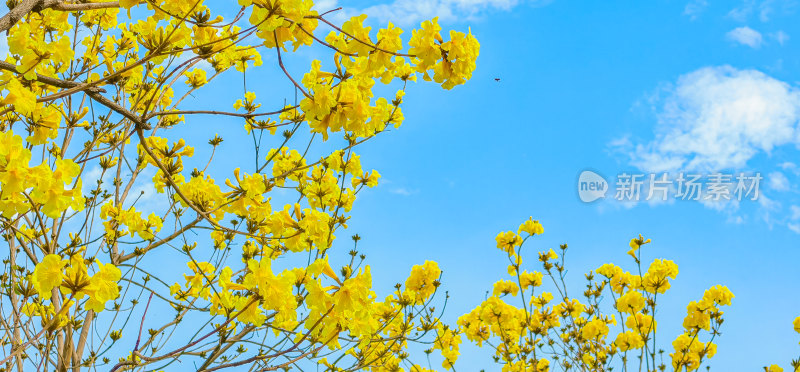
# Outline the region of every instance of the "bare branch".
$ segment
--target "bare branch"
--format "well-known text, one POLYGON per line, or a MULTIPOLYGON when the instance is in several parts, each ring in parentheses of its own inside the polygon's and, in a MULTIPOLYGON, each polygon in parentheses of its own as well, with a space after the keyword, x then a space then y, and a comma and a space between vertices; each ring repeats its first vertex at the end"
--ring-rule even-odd
POLYGON ((46 6, 48 2, 55 3, 50 8, 62 11, 78 11, 93 10, 113 8, 119 8, 120 6, 119 1, 104 2, 94 3, 65 3, 62 1, 57 0, 53 1, 46 1, 46 6))

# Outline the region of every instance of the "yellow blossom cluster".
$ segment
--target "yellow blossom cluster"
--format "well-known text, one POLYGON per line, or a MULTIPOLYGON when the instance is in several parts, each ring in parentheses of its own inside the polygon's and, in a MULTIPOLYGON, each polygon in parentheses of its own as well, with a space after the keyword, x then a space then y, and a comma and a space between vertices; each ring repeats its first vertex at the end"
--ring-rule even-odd
MULTIPOLYGON (((678 266, 671 260, 656 259, 643 272, 641 247, 651 241, 640 236, 631 240, 629 253, 637 266, 634 274, 614 264, 605 264, 585 276, 588 281, 582 300, 569 296, 565 276, 565 257, 568 250, 566 245, 560 245, 560 254, 551 249, 537 253, 542 272, 523 270, 523 246, 531 237, 544 233, 541 224, 531 218, 520 226, 518 230, 498 233, 495 246, 506 254, 509 262, 508 273, 511 278, 496 282, 491 296, 475 309, 458 319, 461 333, 479 346, 489 345, 494 349, 495 361, 501 364, 504 371, 548 371, 552 368, 559 370, 603 371, 619 368, 626 370, 641 362, 640 370, 663 370, 667 368, 657 350, 657 323, 655 317, 658 296, 666 293, 678 273, 678 266), (611 308, 602 305, 603 293, 608 293, 613 301, 611 308), (549 292, 541 290, 546 277, 555 288, 549 292), (511 297, 517 297, 517 307, 507 302, 511 297)), ((713 340, 703 341, 705 335, 718 335, 723 314, 718 307, 730 305, 733 295, 727 287, 718 285, 706 290, 701 301, 689 303, 684 323, 685 331, 674 340, 670 365, 676 370, 696 370, 717 352, 713 340)))
MULTIPOLYGON (((360 14, 338 23, 311 0, 240 0, 233 2, 150 0, 33 1, 12 0, 0 26, 10 45, 0 64, 0 215, 9 252, 2 281, 4 301, 23 311, 3 315, 11 324, 1 342, 6 361, 19 370, 152 369, 173 358, 190 358, 203 371, 256 363, 260 369, 288 369, 287 360, 307 359, 333 370, 425 370, 408 356, 410 346, 423 342, 439 353, 446 369, 458 358, 460 333, 439 320, 434 301, 442 271, 432 260, 412 268, 407 280, 381 299, 372 288, 372 273, 354 235, 352 251, 336 255, 359 193, 380 183, 381 173, 363 166, 355 147, 405 122, 402 106, 407 86, 420 74, 447 89, 466 83, 475 68, 480 46, 472 33, 452 32, 443 40, 436 18, 407 33, 390 22, 380 29, 360 14), (217 151, 256 160, 224 169, 215 158, 217 151), (314 44, 326 51, 310 62, 294 53, 314 44), (241 80, 243 90, 219 92, 217 81, 224 75, 227 82, 241 80), (252 137, 253 149, 243 148, 241 140, 225 142, 219 134, 252 137), (206 124, 221 125, 228 119, 244 124, 208 133, 206 124), (260 100, 293 95, 298 98, 274 106, 260 100), (188 102, 203 97, 215 107, 200 108, 188 102), (200 332, 182 343, 172 338, 200 332), (174 263, 187 266, 182 278, 174 263), (209 136, 207 148, 197 137, 209 136), (281 79, 271 80, 270 67, 281 79)), ((541 284, 541 276, 523 272, 527 286, 541 284)))
POLYGON ((135 207, 125 210, 115 206, 110 201, 101 207, 100 218, 106 220, 103 222, 106 232, 105 237, 111 244, 119 238, 128 234, 132 236, 137 233, 140 238, 146 240, 152 240, 161 229, 163 225, 162 219, 158 216, 152 213, 145 219, 141 216, 141 212, 136 212, 135 207))
POLYGON ((10 130, 0 133, 0 184, 2 184, 2 199, 0 199, 0 211, 5 218, 11 218, 17 215, 21 215, 33 210, 41 213, 50 218, 57 218, 69 210, 80 211, 85 208, 85 201, 81 191, 80 168, 73 160, 57 157, 54 162, 54 170, 49 164, 43 163, 30 167, 31 159, 31 152, 28 148, 24 147, 22 138, 10 130))
MULTIPOLYGON (((80 300, 88 296, 87 300, 83 302, 85 309, 100 312, 105 310, 106 301, 115 300, 119 295, 119 290, 117 284, 121 276, 121 271, 112 264, 103 264, 96 260, 97 268, 95 274, 90 276, 87 271, 93 262, 88 262, 77 252, 66 260, 58 255, 52 254, 45 256, 41 263, 37 264, 31 278, 31 282, 39 296, 40 300, 50 300, 56 289, 68 296, 70 301, 75 299, 73 303, 77 306, 80 300)), ((69 309, 65 308, 66 313, 59 311, 59 315, 69 315, 69 309)))

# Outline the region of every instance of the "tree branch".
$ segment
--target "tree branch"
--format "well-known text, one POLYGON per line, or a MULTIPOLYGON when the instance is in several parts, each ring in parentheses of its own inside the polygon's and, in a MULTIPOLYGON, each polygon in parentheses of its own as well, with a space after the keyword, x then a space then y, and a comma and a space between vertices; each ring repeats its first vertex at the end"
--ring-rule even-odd
MULTIPOLYGON (((150 126, 139 116, 114 102, 100 94, 106 91, 101 88, 87 84, 57 79, 37 74, 35 79, 42 83, 53 86, 66 89, 72 94, 83 91, 93 99, 104 106, 118 113, 136 124, 141 126, 145 129, 150 129, 150 126)), ((0 61, 0 69, 17 72, 16 66, 4 61, 0 61)), ((63 94, 65 91, 53 94, 56 95, 63 94)), ((47 100, 51 100, 47 97, 43 97, 47 100)))
MULTIPOLYGON (((78 87, 83 84, 77 82, 71 81, 62 80, 37 74, 36 76, 36 80, 42 83, 60 88, 66 89, 78 87)), ((4 61, 0 61, 0 69, 18 73, 16 66, 10 63, 4 61)), ((97 92, 101 93, 106 91, 101 88, 91 86, 87 86, 85 90, 97 92)))
POLYGON ((45 3, 44 8, 51 8, 56 10, 65 11, 78 11, 93 10, 113 8, 119 8, 120 6, 119 1, 115 1, 94 3, 65 3, 59 0, 47 0, 45 3))
POLYGON ((7 31, 10 29, 21 19, 35 8, 40 5, 45 1, 43 0, 24 0, 18 4, 0 19, 0 32, 7 31))
POLYGON ((7 31, 11 29, 17 22, 29 13, 33 11, 39 11, 50 8, 63 11, 73 11, 92 10, 110 8, 117 8, 120 6, 118 1, 114 1, 97 3, 66 3, 62 0, 23 0, 0 19, 0 32, 7 31))

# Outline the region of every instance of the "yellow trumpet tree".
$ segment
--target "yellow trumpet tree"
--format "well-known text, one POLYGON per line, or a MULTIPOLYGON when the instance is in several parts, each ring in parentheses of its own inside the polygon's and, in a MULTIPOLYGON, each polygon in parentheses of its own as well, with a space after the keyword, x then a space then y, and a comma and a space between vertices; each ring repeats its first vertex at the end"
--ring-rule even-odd
POLYGON ((420 344, 427 354, 440 349, 446 366, 455 361, 458 346, 454 330, 444 325, 431 301, 439 285, 440 270, 434 261, 413 267, 408 278, 380 299, 373 290, 371 272, 358 248, 358 235, 349 243, 337 239, 360 192, 379 183, 379 172, 363 168, 357 146, 403 124, 402 106, 406 84, 420 77, 449 89, 468 81, 474 69, 480 45, 470 33, 453 31, 443 36, 436 19, 425 21, 409 35, 392 24, 374 31, 360 15, 338 24, 329 19, 338 9, 315 10, 312 0, 244 0, 220 2, 197 0, 8 0, 8 11, 0 20, 10 51, 0 63, 0 219, 8 253, 3 258, 0 368, 5 371, 152 370, 164 369, 213 371, 239 367, 254 370, 281 370, 312 366, 334 370, 424 370, 414 363, 424 357, 409 356, 409 345, 420 344), (213 154, 226 145, 216 133, 193 133, 208 140, 197 144, 178 135, 183 127, 222 117, 240 121, 240 130, 254 139, 253 148, 232 144, 226 150, 257 161, 253 168, 220 169, 213 154), (298 97, 292 104, 260 102, 253 91, 220 95, 222 76, 238 76, 245 82, 283 86, 298 97), (304 65, 302 77, 291 74, 287 59, 305 50, 320 58, 304 65), (142 184, 152 184, 157 202, 141 207, 142 184), (279 80, 259 81, 253 74, 267 68, 282 76, 279 80), (186 108, 194 100, 203 96, 218 105, 202 109, 186 108), (183 280, 167 282, 162 276, 182 272, 183 280), (195 148, 211 155, 196 160, 195 148))
MULTIPOLYGON (((485 301, 450 326, 441 321, 443 306, 434 306, 442 272, 434 261, 411 267, 409 276, 379 299, 372 285, 371 269, 358 247, 359 235, 352 235, 352 242, 338 239, 361 192, 380 183, 380 172, 362 167, 359 145, 402 125, 405 87, 419 76, 448 90, 471 79, 480 45, 470 33, 451 31, 445 39, 435 17, 408 34, 392 24, 374 31, 361 15, 336 23, 337 9, 316 9, 311 0, 244 0, 220 2, 197 0, 8 0, 8 11, 0 20, 10 51, 0 63, 0 220, 7 249, 0 281, 0 371, 161 370, 323 370, 426 371, 433 367, 453 370, 463 339, 491 348, 503 371, 697 370, 714 355, 723 320, 722 306, 730 305, 734 295, 724 286, 714 286, 688 305, 682 333, 667 338, 657 332, 657 303, 679 272, 674 262, 659 258, 645 265, 641 247, 651 242, 640 236, 630 240, 631 272, 609 263, 585 275, 588 282, 582 295, 568 294, 565 276, 567 246, 538 253, 539 272, 523 265, 523 243, 545 230, 533 218, 495 238, 509 262, 507 279, 498 281, 485 301), (210 121, 237 122, 238 138, 253 139, 252 147, 197 128, 210 121), (274 86, 273 97, 263 103, 246 85, 274 86), (230 169, 214 155, 220 151, 245 159, 230 169), (269 103, 282 95, 297 97, 291 102, 269 103), (230 81, 242 81, 242 91, 231 91, 230 81), (196 101, 211 102, 211 107, 196 108, 196 101), (296 62, 312 54, 313 61, 296 62)), ((800 333, 800 317, 792 325, 800 333)), ((764 370, 783 371, 776 364, 764 370)))
MULTIPOLYGON (((544 232, 543 224, 531 218, 522 223, 516 231, 500 232, 496 237, 496 247, 505 253, 508 259, 507 278, 495 282, 490 296, 473 310, 459 318, 457 333, 478 346, 492 349, 494 362, 505 372, 587 371, 695 371, 710 367, 707 362, 718 352, 714 341, 720 337, 724 318, 723 306, 731 306, 734 295, 726 286, 716 285, 704 291, 700 300, 689 302, 682 324, 683 330, 676 336, 658 332, 658 299, 671 288, 671 281, 677 278, 678 266, 669 259, 655 259, 647 266, 644 257, 649 254, 642 247, 652 242, 641 235, 630 240, 628 253, 635 263, 630 271, 608 262, 585 274, 586 284, 582 293, 570 292, 566 277, 566 256, 569 246, 561 244, 558 252, 552 249, 532 254, 538 259, 537 269, 525 264, 523 257, 532 255, 522 250, 526 243, 544 232), (665 341, 672 345, 664 346, 665 341)), ((800 372, 800 358, 790 361, 791 371, 800 372)), ((768 372, 784 372, 780 366, 774 364, 763 368, 768 372)), ((800 316, 793 321, 794 330, 800 333, 800 316)))

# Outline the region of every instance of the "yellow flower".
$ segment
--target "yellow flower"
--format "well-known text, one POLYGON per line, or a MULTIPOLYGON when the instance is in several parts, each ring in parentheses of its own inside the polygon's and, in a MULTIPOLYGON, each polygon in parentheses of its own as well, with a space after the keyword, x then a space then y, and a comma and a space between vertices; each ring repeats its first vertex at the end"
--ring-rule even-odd
POLYGON ((584 339, 589 340, 593 340, 599 338, 604 337, 608 334, 609 330, 608 326, 605 321, 599 318, 595 318, 590 321, 583 326, 581 330, 581 335, 584 339))
POLYGON ((521 285, 523 290, 528 288, 529 286, 538 287, 542 285, 543 274, 539 272, 534 272, 532 273, 527 271, 520 274, 520 279, 521 285))
MULTIPOLYGON (((231 279, 233 272, 231 268, 227 266, 221 271, 219 279, 219 283, 225 291, 245 290, 248 288, 245 286, 231 281, 231 279)), ((229 293, 228 291, 224 293, 229 293)))
POLYGON ((516 296, 519 290, 519 288, 517 284, 511 281, 507 280, 501 280, 494 284, 493 292, 492 296, 497 296, 509 294, 516 296))
POLYGON ((630 316, 626 319, 625 325, 632 330, 636 331, 640 334, 645 335, 655 331, 657 327, 657 323, 656 322, 651 315, 648 315, 640 313, 635 314, 630 316))
POLYGON ((411 273, 405 283, 406 293, 410 294, 416 304, 422 303, 432 295, 436 289, 441 272, 436 262, 432 261, 425 261, 424 265, 413 265, 411 273))
POLYGON ((678 273, 678 267, 673 261, 669 260, 655 259, 642 279, 642 285, 644 289, 651 293, 664 293, 671 287, 668 278, 675 279, 678 273))
POLYGON ((624 352, 633 349, 638 349, 644 347, 644 340, 640 334, 632 331, 627 331, 619 334, 614 342, 614 344, 620 351, 624 352))
POLYGON ((539 252, 539 261, 544 262, 546 262, 550 260, 555 260, 559 257, 558 256, 553 249, 551 249, 547 252, 539 252))
POLYGON ((188 71, 183 74, 188 79, 184 82, 193 88, 197 88, 207 83, 207 78, 205 70, 201 69, 202 68, 198 68, 191 71, 188 71))
POLYGON ((532 220, 532 216, 519 227, 519 232, 526 232, 531 235, 538 235, 543 233, 543 228, 541 224, 538 220, 532 220))
POLYGON ((531 304, 535 305, 535 306, 540 308, 545 306, 546 305, 551 301, 552 301, 553 297, 552 293, 548 292, 543 292, 540 296, 536 297, 534 297, 530 300, 531 304))
POLYGON ((639 249, 642 245, 647 244, 651 242, 651 239, 646 239, 646 241, 640 233, 638 238, 633 238, 629 244, 632 249, 639 249))
POLYGON ((97 261, 99 269, 90 279, 90 283, 85 292, 89 294, 90 298, 84 306, 88 310, 92 310, 96 312, 101 312, 105 307, 105 303, 110 300, 115 300, 119 295, 119 289, 117 283, 121 277, 121 271, 111 263, 103 264, 97 261))
POLYGON ((597 273, 609 279, 616 276, 620 275, 623 273, 621 268, 613 264, 605 264, 600 267, 596 270, 597 273))
POLYGON ((536 364, 536 372, 548 372, 550 363, 549 360, 545 359, 539 359, 537 363, 536 364))
POLYGON ((632 314, 636 313, 642 310, 645 306, 645 300, 639 291, 632 290, 620 297, 617 301, 616 307, 620 312, 632 314))
POLYGON ((374 170, 370 172, 364 172, 362 176, 358 177, 353 177, 352 181, 352 187, 356 188, 355 187, 361 184, 365 185, 368 187, 373 187, 378 185, 378 179, 382 176, 375 170, 374 170))
POLYGON ((338 277, 331 267, 328 261, 328 256, 316 260, 311 264, 307 268, 307 273, 310 275, 315 277, 321 275, 319 274, 324 274, 329 277, 337 281, 340 281, 338 277))
POLYGON ((700 303, 693 301, 687 305, 687 315, 684 319, 683 325, 685 329, 690 330, 702 329, 709 330, 711 321, 710 312, 716 309, 712 306, 702 301, 700 303))
POLYGON ((501 249, 505 251, 511 255, 514 251, 515 247, 517 247, 521 245, 523 241, 521 237, 513 232, 509 231, 507 232, 501 232, 496 236, 497 248, 501 249))
POLYGON ((731 305, 731 300, 735 297, 732 293, 726 286, 717 285, 705 291, 702 299, 713 302, 719 305, 731 305))
POLYGON ((633 257, 635 259, 637 258, 636 253, 641 247, 641 246, 649 243, 651 242, 650 238, 645 240, 641 234, 639 234, 639 236, 640 237, 631 239, 629 245, 631 248, 627 253, 633 257))
POLYGON ((31 115, 36 107, 36 95, 28 89, 23 86, 18 80, 11 78, 8 82, 5 88, 10 92, 4 96, 6 97, 2 100, 2 104, 7 105, 7 104, 14 105, 15 111, 23 115, 27 116, 31 115))
POLYGON ((129 9, 136 5, 141 1, 139 0, 120 0, 120 6, 126 9, 129 9))
POLYGON ((437 339, 434 345, 434 349, 441 350, 444 360, 441 366, 446 369, 451 369, 458 358, 459 354, 459 345, 461 342, 460 334, 455 329, 451 329, 441 324, 437 328, 437 339))
POLYGON ((51 298, 51 290, 61 284, 63 279, 63 275, 62 270, 68 262, 67 260, 63 260, 59 255, 49 254, 35 267, 32 279, 34 287, 37 291, 42 299, 47 300, 51 298))

